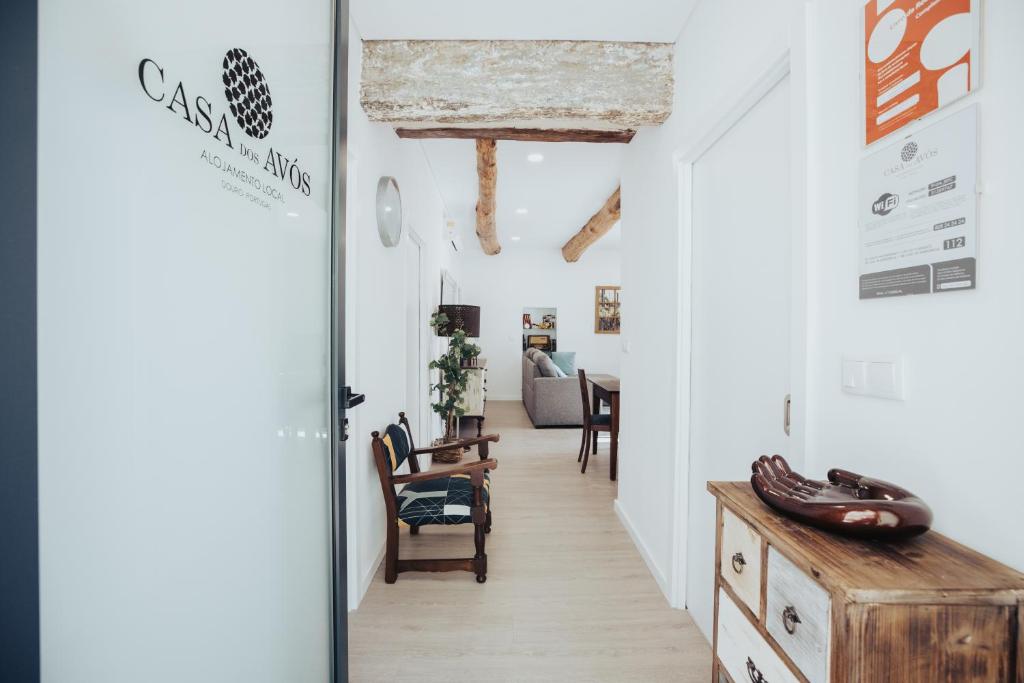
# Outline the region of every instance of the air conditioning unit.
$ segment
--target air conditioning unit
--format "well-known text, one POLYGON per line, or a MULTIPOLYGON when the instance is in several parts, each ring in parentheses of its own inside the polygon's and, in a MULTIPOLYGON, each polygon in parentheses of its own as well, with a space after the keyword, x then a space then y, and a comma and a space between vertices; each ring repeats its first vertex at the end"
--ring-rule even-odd
POLYGON ((455 221, 451 219, 447 219, 445 228, 447 240, 452 247, 454 251, 458 252, 462 251, 463 246, 455 221))

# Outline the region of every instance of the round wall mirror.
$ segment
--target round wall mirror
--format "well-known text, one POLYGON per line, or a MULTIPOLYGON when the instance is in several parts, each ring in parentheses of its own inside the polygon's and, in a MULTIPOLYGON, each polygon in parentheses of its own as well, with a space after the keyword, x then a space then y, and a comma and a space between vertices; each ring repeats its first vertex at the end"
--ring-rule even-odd
POLYGON ((379 236, 385 247, 394 247, 398 245, 402 235, 402 209, 400 192, 396 180, 389 176, 383 176, 378 180, 376 199, 376 210, 379 236))

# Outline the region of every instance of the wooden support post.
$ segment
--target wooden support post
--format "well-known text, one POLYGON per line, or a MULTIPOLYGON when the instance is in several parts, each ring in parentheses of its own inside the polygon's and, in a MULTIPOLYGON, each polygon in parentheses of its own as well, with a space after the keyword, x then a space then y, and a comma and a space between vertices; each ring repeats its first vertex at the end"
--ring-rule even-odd
POLYGON ((562 247, 562 255, 567 262, 577 262, 585 250, 608 232, 620 218, 621 214, 620 188, 617 188, 598 212, 593 215, 583 228, 562 247))
POLYGON ((495 219, 496 169, 496 141, 492 139, 476 139, 477 167, 479 182, 479 191, 478 202, 476 206, 476 233, 485 254, 494 255, 500 253, 501 247, 497 237, 495 219))

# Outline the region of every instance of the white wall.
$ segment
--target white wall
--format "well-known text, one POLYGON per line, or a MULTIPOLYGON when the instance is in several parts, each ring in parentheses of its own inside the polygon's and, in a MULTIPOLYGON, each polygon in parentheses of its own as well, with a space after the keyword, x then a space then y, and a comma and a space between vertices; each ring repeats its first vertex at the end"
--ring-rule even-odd
MULTIPOLYGON (((622 191, 623 252, 623 286, 631 301, 645 301, 645 305, 628 307, 623 316, 623 335, 631 347, 621 363, 623 388, 618 511, 666 595, 681 595, 673 585, 673 570, 683 558, 681 534, 675 537, 673 511, 677 468, 687 465, 675 431, 685 404, 679 399, 678 327, 681 310, 680 283, 679 188, 676 158, 696 146, 709 134, 771 63, 786 51, 796 4, 788 1, 706 0, 698 4, 678 39, 675 60, 675 98, 673 114, 661 127, 640 131, 627 149, 622 191)), ((706 635, 710 635, 713 564, 713 532, 709 529, 709 541, 692 558, 702 571, 700 581, 706 589, 687 598, 691 611, 706 635)), ((714 504, 709 494, 703 493, 683 503, 698 518, 708 518, 714 504)), ((697 476, 744 480, 746 472, 712 472, 698 463, 697 476)), ((801 92, 796 78, 792 91, 801 92)), ((703 482, 693 488, 702 492, 703 482)))
POLYGON ((813 17, 814 55, 810 109, 812 117, 812 213, 810 294, 811 334, 809 418, 807 471, 817 477, 834 465, 900 483, 920 495, 934 508, 936 529, 1018 569, 1024 569, 1024 546, 1013 528, 1024 515, 1024 500, 1017 487, 1024 449, 1020 427, 1024 371, 1024 272, 1020 265, 1024 242, 1019 204, 1024 172, 1018 158, 1024 146, 1024 98, 1019 77, 1024 69, 1024 4, 1016 0, 990 0, 984 3, 981 90, 906 130, 911 132, 967 105, 979 104, 980 167, 978 286, 974 291, 866 301, 857 300, 857 164, 865 155, 860 142, 857 26, 861 2, 846 0, 841 3, 820 3, 813 17), (849 352, 901 353, 905 364, 906 401, 900 402, 847 395, 840 391, 840 358, 849 352))
MULTIPOLYGON (((679 38, 676 56, 675 114, 659 129, 641 131, 629 146, 623 180, 623 256, 623 285, 631 298, 658 304, 626 309, 623 334, 633 347, 621 363, 624 391, 618 509, 666 593, 680 561, 673 553, 672 476, 681 449, 666 448, 664 432, 684 407, 675 393, 679 367, 674 361, 677 338, 658 333, 671 324, 664 312, 678 310, 677 281, 681 273, 677 240, 679 197, 673 154, 685 154, 730 110, 736 99, 779 54, 791 49, 795 157, 806 166, 806 179, 794 178, 795 193, 805 197, 794 204, 794 306, 805 311, 794 344, 806 350, 806 361, 794 366, 793 462, 811 476, 822 478, 829 467, 840 466, 900 483, 922 495, 935 509, 935 529, 1019 569, 1024 568, 1024 544, 1014 542, 1009 524, 1024 514, 1014 478, 1024 450, 1019 430, 1019 386, 1024 380, 1024 276, 1016 261, 1024 249, 1013 193, 1023 174, 1015 158, 1024 143, 1019 123, 1024 97, 1017 86, 1024 61, 1019 29, 1024 25, 1024 4, 1008 0, 985 2, 981 90, 930 120, 974 103, 980 103, 981 177, 979 283, 977 291, 859 302, 857 284, 857 165, 865 153, 861 145, 859 39, 861 0, 801 2, 703 1, 698 5, 679 38), (907 401, 899 402, 844 395, 840 390, 840 357, 850 353, 901 353, 905 361, 907 401)), ((691 558, 702 575, 686 601, 699 626, 710 637, 713 547, 709 543, 691 558)), ((685 502, 693 519, 711 503, 706 493, 685 502)), ((714 463, 690 463, 690 473, 703 476, 714 463)), ((749 472, 713 473, 715 478, 747 479, 749 472)))
MULTIPOLYGON (((596 285, 618 285, 620 281, 620 250, 611 248, 595 248, 587 251, 577 263, 566 263, 558 249, 518 249, 507 245, 498 256, 471 254, 462 260, 462 303, 481 306, 481 337, 477 342, 488 362, 488 399, 493 400, 521 400, 522 314, 524 307, 557 307, 557 329, 558 351, 576 351, 577 367, 592 373, 620 374, 621 335, 594 334, 594 298, 596 285)), ((627 317, 630 301, 641 301, 623 291, 623 315, 627 317)))
MULTIPOLYGON (((347 445, 349 560, 349 608, 355 609, 367 589, 381 557, 385 540, 385 508, 370 445, 370 432, 397 421, 399 411, 410 411, 413 397, 408 396, 408 374, 422 369, 409 368, 407 359, 406 268, 409 234, 405 233, 399 246, 386 249, 378 238, 375 205, 377 179, 384 174, 395 177, 401 191, 405 231, 414 230, 423 241, 422 289, 424 302, 424 329, 427 317, 439 302, 441 268, 458 273, 456 255, 444 239, 444 209, 419 142, 399 140, 390 126, 370 123, 360 108, 357 97, 360 68, 361 48, 357 27, 352 27, 350 58, 349 145, 349 212, 346 293, 346 383, 367 396, 366 403, 348 412, 351 435, 347 445)), ((430 334, 423 336, 426 347, 433 348, 430 334)))

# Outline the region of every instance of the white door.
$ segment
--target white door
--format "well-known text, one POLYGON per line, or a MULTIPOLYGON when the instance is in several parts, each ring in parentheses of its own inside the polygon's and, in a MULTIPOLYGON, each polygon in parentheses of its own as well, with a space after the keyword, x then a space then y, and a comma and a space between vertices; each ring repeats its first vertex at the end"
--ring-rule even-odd
POLYGON ((330 438, 329 322, 330 318, 331 3, 303 0, 296 2, 147 2, 44 0, 39 3, 38 271, 40 632, 43 682, 132 683, 327 681, 331 667, 330 438))
POLYGON ((694 617, 709 638, 712 620, 715 519, 714 502, 705 487, 708 480, 748 480, 751 463, 762 454, 787 453, 787 436, 783 428, 783 401, 789 390, 790 250, 790 206, 789 83, 787 77, 772 89, 694 163, 692 174, 692 328, 690 406, 690 460, 687 556, 687 604, 694 617))

